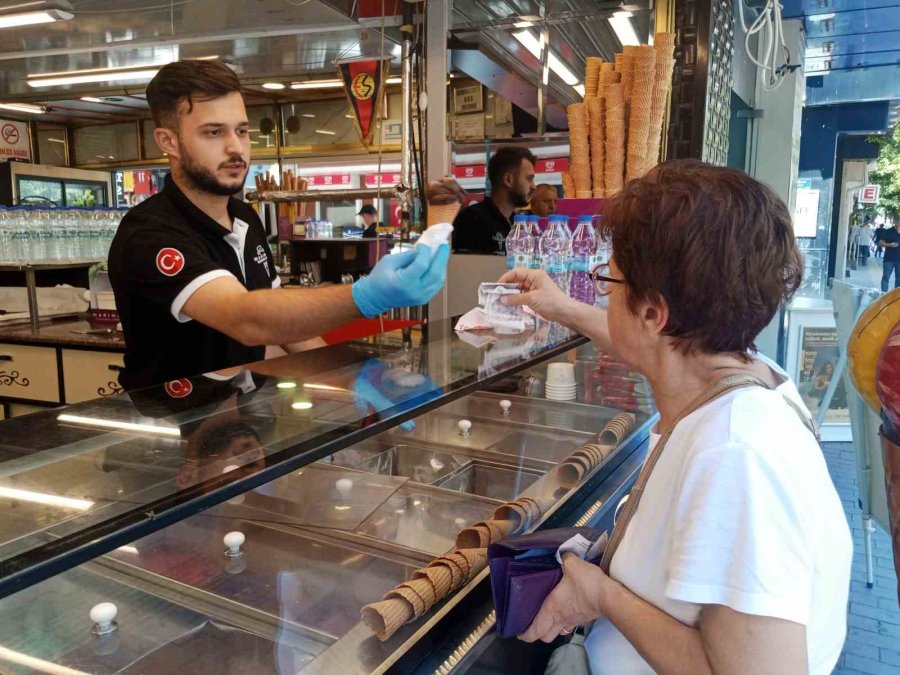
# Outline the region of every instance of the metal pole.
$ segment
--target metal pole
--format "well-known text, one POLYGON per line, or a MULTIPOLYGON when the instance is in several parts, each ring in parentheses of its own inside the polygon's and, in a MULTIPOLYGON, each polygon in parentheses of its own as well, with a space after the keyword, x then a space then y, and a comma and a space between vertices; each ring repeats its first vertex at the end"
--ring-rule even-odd
POLYGON ((549 81, 549 27, 545 19, 540 26, 540 40, 541 50, 540 54, 541 64, 541 68, 540 79, 538 85, 538 100, 537 133, 542 136, 546 131, 546 98, 549 81))
POLYGON ((409 2, 402 2, 402 9, 403 20, 400 28, 402 37, 401 48, 401 73, 402 85, 401 128, 402 135, 401 146, 401 182, 398 190, 401 209, 401 240, 405 241, 409 240, 412 203, 411 197, 412 175, 412 72, 411 57, 413 32, 414 28, 412 6, 409 2))

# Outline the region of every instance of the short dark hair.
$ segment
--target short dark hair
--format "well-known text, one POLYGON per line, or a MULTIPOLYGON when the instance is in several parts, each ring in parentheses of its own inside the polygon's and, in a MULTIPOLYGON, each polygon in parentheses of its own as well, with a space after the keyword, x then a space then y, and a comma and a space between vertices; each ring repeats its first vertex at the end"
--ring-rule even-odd
POLYGON ((676 347, 687 353, 732 353, 745 360, 758 334, 768 325, 781 305, 789 300, 801 284, 804 265, 795 241, 790 212, 782 199, 773 190, 739 170, 713 166, 694 160, 677 160, 657 166, 644 177, 627 183, 623 190, 608 200, 603 210, 601 232, 611 237, 615 262, 626 282, 627 304, 633 313, 640 301, 666 300, 670 313, 663 333, 675 340, 676 347))
POLYGON ((193 108, 193 100, 209 100, 221 97, 233 92, 242 93, 241 84, 236 74, 224 63, 213 60, 183 60, 164 65, 147 86, 146 94, 152 115, 158 127, 176 128, 178 108, 182 101, 187 101, 189 113, 193 108))
POLYGON ((516 172, 520 169, 522 161, 528 159, 532 164, 536 163, 537 159, 529 149, 523 147, 507 146, 503 146, 497 150, 488 163, 488 177, 492 187, 496 186, 502 183, 503 175, 510 172, 516 172))

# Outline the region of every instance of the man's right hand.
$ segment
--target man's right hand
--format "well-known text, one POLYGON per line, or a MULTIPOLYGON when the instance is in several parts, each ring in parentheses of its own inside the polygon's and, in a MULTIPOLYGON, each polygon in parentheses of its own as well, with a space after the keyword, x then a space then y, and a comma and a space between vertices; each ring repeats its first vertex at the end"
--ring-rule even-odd
POLYGON ((442 244, 433 256, 431 248, 424 245, 417 245, 412 250, 386 256, 373 269, 369 275, 353 284, 352 289, 353 300, 361 313, 369 319, 390 309, 423 305, 429 302, 434 295, 443 287, 446 279, 446 269, 450 254, 448 244, 442 244))
POLYGON ((565 294, 544 270, 522 269, 516 268, 506 273, 500 279, 500 283, 515 283, 524 291, 520 294, 504 295, 501 301, 510 306, 527 305, 545 320, 566 324, 566 319, 575 302, 565 294))
POLYGON ((468 196, 461 186, 454 180, 450 178, 444 178, 438 181, 429 181, 426 186, 426 196, 428 204, 433 205, 443 205, 457 203, 464 205, 468 202, 468 196))

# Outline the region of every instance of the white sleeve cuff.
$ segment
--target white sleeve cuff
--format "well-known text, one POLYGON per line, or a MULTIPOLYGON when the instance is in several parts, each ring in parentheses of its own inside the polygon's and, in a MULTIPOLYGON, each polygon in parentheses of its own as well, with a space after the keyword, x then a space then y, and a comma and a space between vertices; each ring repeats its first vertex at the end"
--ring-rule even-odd
POLYGON ((282 283, 280 277, 276 275, 276 276, 272 281, 272 289, 276 289, 281 287, 282 283))
POLYGON ((171 304, 171 313, 175 319, 181 323, 185 323, 191 321, 191 317, 184 315, 181 311, 186 303, 197 290, 206 284, 218 278, 226 277, 237 278, 230 272, 223 269, 217 269, 202 274, 191 281, 182 289, 171 304))

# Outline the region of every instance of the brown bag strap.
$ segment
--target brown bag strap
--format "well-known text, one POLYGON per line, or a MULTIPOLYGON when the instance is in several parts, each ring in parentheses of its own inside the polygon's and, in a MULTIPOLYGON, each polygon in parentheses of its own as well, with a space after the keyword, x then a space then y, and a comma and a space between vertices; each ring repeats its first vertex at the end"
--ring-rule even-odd
MULTIPOLYGON (((767 389, 771 389, 766 383, 751 375, 735 374, 724 378, 710 385, 679 414, 664 435, 657 443, 645 463, 630 493, 602 556, 601 567, 608 575, 612 558, 620 544, 628 525, 637 509, 647 482, 667 443, 679 422, 698 409, 732 391, 749 386, 760 386, 767 389)), ((819 437, 814 423, 795 402, 786 396, 783 396, 785 401, 798 415, 806 428, 810 430, 818 441, 819 437)))

